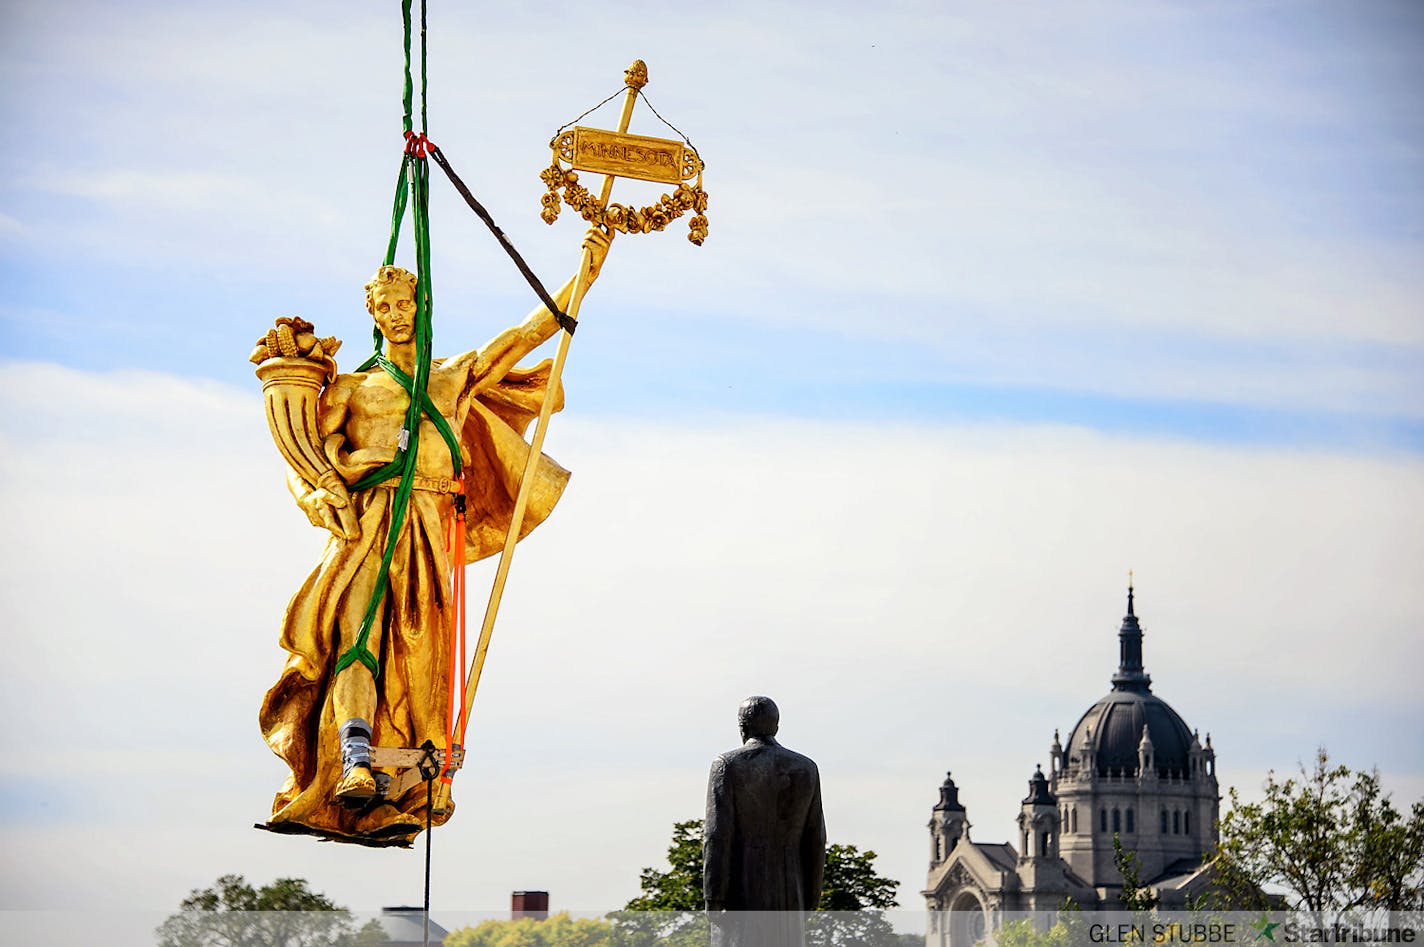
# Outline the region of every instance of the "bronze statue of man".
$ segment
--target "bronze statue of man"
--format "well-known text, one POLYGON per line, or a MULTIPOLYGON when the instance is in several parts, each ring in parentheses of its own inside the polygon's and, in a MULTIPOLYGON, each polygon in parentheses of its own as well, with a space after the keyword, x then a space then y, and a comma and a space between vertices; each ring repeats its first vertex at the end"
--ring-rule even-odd
POLYGON ((817 910, 821 897, 826 841, 818 768, 812 760, 780 745, 775 738, 779 727, 779 709, 770 698, 759 696, 744 700, 737 715, 744 745, 715 758, 709 775, 704 832, 704 895, 707 911, 807 912, 817 910))
MULTIPOLYGON (((413 749, 428 740, 445 750, 449 717, 452 516, 456 493, 463 493, 467 509, 463 542, 467 562, 488 556, 502 549, 529 448, 523 434, 546 395, 560 408, 563 391, 545 392, 550 363, 519 371, 514 365, 560 329, 555 314, 540 306, 521 324, 502 332, 482 348, 432 362, 426 393, 458 444, 448 445, 428 416, 422 418, 413 488, 390 557, 388 588, 364 641, 357 634, 375 592, 392 522, 399 475, 363 489, 346 489, 390 463, 409 438, 404 428, 410 394, 384 369, 337 374, 331 355, 339 341, 315 340, 309 324, 285 318, 253 355, 267 395, 269 423, 289 465, 288 488, 308 519, 331 534, 320 562, 287 606, 280 638, 289 658, 263 703, 259 718, 265 738, 292 771, 274 801, 269 829, 372 844, 404 843, 425 825, 427 788, 419 783, 395 798, 384 798, 370 762, 371 745, 413 749), (462 479, 454 479, 454 447, 459 448, 462 479)), ((416 376, 416 277, 399 267, 383 266, 366 286, 366 305, 386 343, 386 359, 408 377, 416 376)), ((561 494, 569 473, 544 455, 540 461, 520 538, 546 517, 561 494)), ((593 227, 585 239, 589 263, 583 285, 595 280, 608 250, 609 234, 593 227)), ((574 279, 554 295, 557 306, 568 307, 574 279)), ((432 825, 448 820, 452 807, 436 805, 432 825)))

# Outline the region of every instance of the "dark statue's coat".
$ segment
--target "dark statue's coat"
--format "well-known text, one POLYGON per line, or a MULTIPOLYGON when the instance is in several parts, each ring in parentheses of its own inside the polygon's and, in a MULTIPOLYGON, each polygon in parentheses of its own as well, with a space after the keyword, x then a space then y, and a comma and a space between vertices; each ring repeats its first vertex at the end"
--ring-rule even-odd
POLYGON ((723 754, 713 762, 709 778, 704 833, 704 895, 709 909, 748 911, 815 911, 820 903, 826 840, 818 770, 814 761, 777 744, 773 738, 751 738, 744 746, 723 754))

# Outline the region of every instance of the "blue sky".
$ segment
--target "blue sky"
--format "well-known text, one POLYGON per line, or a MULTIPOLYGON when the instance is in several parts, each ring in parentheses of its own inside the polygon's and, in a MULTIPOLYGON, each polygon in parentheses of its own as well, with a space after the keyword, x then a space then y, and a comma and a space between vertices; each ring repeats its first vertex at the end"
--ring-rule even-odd
MULTIPOLYGON (((758 690, 782 702, 788 743, 821 759, 835 838, 875 849, 915 907, 928 809, 944 769, 954 768, 983 841, 1005 838, 1031 767, 1108 684, 1126 569, 1137 568, 1149 671, 1188 722, 1214 732, 1226 781, 1250 793, 1269 768, 1290 769, 1323 742, 1352 766, 1378 765, 1401 798, 1424 796, 1418 696, 1407 669, 1424 664, 1424 370, 1424 8, 1404 2, 1098 3, 725 4, 670 14, 665 5, 435 5, 431 12, 431 134, 549 285, 573 271, 581 228, 537 219, 551 132, 617 88, 631 58, 648 60, 652 104, 694 140, 707 164, 711 236, 697 249, 681 233, 619 239, 584 309, 548 451, 577 474, 559 512, 520 548, 477 716, 481 753, 444 844, 437 904, 498 909, 511 889, 549 887, 557 908, 620 905, 663 849, 671 822, 697 813, 706 762, 733 735, 732 708, 758 690), (621 699, 631 692, 663 709, 652 724, 621 699), (599 853, 606 871, 568 862, 568 848, 599 853), (864 705, 889 707, 889 738, 864 705)), ((246 355, 274 317, 297 313, 345 340, 343 367, 361 360, 370 334, 360 292, 383 248, 400 143, 398 3, 12 3, 0 44, 0 105, 9 135, 0 159, 0 368, 0 498, 14 538, 0 568, 0 596, 9 604, 6 757, 47 760, 63 779, 8 762, 3 830, 16 853, 0 908, 54 907, 59 889, 86 906, 163 909, 224 871, 302 875, 355 908, 383 904, 379 876, 415 872, 400 855, 351 852, 252 832, 281 774, 254 728, 255 706, 277 670, 276 618, 322 543, 287 501, 246 355), (53 732, 93 736, 73 759, 54 751, 53 732)), ((521 279, 452 190, 433 182, 436 352, 478 346, 533 305, 521 279)), ((659 135, 657 120, 640 111, 632 130, 659 135)))

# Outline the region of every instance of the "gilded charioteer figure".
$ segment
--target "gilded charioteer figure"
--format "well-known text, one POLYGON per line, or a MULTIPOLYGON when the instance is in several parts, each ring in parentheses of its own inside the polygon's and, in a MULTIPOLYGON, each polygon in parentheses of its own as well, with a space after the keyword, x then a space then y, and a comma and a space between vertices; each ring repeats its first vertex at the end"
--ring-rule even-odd
MULTIPOLYGON (((289 465, 287 485, 310 522, 331 532, 322 558, 285 609, 280 641, 288 656, 279 679, 263 700, 259 720, 267 742, 292 771, 274 801, 268 829, 371 844, 404 844, 428 823, 440 826, 454 809, 442 802, 427 814, 427 786, 419 781, 394 796, 385 794, 370 761, 370 746, 418 748, 428 740, 444 751, 449 727, 451 567, 448 545, 456 492, 462 492, 466 503, 465 557, 474 562, 502 548, 530 448, 524 432, 538 413, 550 376, 548 360, 526 371, 514 366, 561 328, 555 314, 543 306, 481 348, 430 363, 427 397, 454 436, 449 442, 428 416, 422 416, 416 470, 406 512, 390 553, 389 586, 364 641, 357 634, 377 586, 400 476, 353 490, 396 456, 411 399, 405 388, 384 368, 338 374, 332 357, 339 341, 317 338, 311 326, 298 319, 280 319, 251 356, 263 381, 272 433, 289 465), (458 446, 463 477, 457 480, 451 451, 458 446)), ((387 361, 408 377, 416 377, 416 277, 404 269, 384 265, 366 286, 366 305, 385 341, 387 361)), ((537 467, 520 539, 548 516, 568 480, 568 472, 544 454, 537 467)), ((596 279, 608 251, 610 234, 595 226, 586 235, 584 287, 596 279)), ((572 278, 553 299, 566 310, 576 280, 572 278)), ((562 407, 562 389, 555 386, 553 408, 562 407)))

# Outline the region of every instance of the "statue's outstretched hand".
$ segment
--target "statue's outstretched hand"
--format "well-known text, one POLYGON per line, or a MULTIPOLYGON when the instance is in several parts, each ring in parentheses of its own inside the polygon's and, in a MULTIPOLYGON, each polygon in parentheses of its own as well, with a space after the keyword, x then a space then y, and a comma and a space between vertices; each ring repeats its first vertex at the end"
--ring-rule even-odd
POLYGON ((589 267, 586 274, 586 281, 590 284, 596 280, 608 253, 613 237, 613 232, 595 225, 590 227, 582 244, 582 248, 589 251, 590 257, 589 267))

